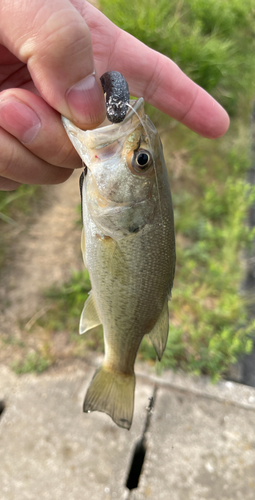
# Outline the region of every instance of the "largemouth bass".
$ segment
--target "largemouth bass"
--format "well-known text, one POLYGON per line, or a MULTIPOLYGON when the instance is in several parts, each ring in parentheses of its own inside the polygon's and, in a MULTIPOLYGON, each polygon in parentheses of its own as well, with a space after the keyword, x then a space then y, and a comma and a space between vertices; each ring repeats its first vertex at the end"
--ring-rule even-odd
POLYGON ((121 123, 113 124, 105 123, 100 127, 91 131, 83 131, 63 117, 63 122, 69 137, 84 163, 85 168, 80 181, 82 200, 83 231, 82 236, 82 251, 85 265, 88 269, 92 285, 92 289, 83 309, 80 322, 80 334, 102 323, 104 332, 105 354, 103 363, 96 371, 87 392, 84 403, 84 412, 97 410, 109 414, 117 425, 129 429, 132 423, 135 385, 134 363, 143 336, 148 334, 160 360, 167 341, 169 323, 168 302, 173 284, 175 265, 175 248, 174 225, 171 195, 161 142, 156 129, 144 111, 144 100, 130 101, 131 109, 121 123))

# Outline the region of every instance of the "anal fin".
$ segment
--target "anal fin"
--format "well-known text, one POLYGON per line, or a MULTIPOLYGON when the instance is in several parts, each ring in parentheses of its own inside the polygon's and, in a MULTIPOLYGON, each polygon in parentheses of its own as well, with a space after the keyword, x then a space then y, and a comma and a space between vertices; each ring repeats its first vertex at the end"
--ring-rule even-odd
POLYGON ((79 333, 82 334, 91 329, 101 324, 101 321, 98 314, 94 300, 93 294, 92 291, 91 291, 87 300, 86 301, 81 315, 79 327, 79 333))
POLYGON ((152 330, 148 334, 150 339, 157 354, 159 361, 162 357, 166 346, 168 336, 169 324, 168 300, 166 299, 163 307, 159 317, 157 321, 152 330))

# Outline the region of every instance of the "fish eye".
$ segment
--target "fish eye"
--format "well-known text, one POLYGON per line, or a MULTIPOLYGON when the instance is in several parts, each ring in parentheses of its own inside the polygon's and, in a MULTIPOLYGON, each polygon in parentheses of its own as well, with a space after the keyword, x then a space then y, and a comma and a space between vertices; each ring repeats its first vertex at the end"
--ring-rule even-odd
POLYGON ((153 162, 152 157, 149 151, 142 149, 141 149, 134 152, 132 160, 132 166, 135 171, 139 173, 141 173, 147 171, 151 166, 153 162))

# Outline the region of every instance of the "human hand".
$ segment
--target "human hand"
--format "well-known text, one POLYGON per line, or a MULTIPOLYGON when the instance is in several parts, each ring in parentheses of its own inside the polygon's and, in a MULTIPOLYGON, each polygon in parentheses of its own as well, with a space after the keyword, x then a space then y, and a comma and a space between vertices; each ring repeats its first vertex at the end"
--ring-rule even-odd
POLYGON ((228 115, 213 98, 193 82, 168 58, 152 50, 127 33, 118 28, 94 7, 84 0, 18 0, 14 2, 0 0, 0 190, 16 189, 21 183, 34 184, 52 184, 65 181, 71 174, 73 169, 81 166, 80 159, 68 139, 61 122, 61 113, 83 129, 94 128, 105 119, 105 103, 98 76, 112 69, 121 72, 128 82, 131 95, 143 96, 146 101, 205 137, 215 138, 225 134, 229 124, 228 115))

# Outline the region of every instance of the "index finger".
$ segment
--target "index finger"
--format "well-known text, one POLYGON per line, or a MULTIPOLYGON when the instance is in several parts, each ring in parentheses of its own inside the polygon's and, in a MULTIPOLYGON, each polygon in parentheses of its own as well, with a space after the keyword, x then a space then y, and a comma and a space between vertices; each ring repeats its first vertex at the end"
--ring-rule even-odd
POLYGON ((142 96, 148 102, 160 110, 174 118, 201 135, 210 138, 217 138, 224 134, 229 126, 229 117, 225 110, 203 89, 186 76, 182 71, 172 60, 148 47, 134 37, 118 28, 98 10, 95 21, 95 7, 86 2, 85 14, 86 20, 91 32, 95 60, 100 74, 112 69, 121 72, 128 82, 131 94, 138 97, 142 96), (104 26, 105 42, 100 31, 100 26, 104 26), (105 48, 107 40, 107 54, 105 48))
POLYGON ((124 59, 120 59, 119 72, 123 71, 130 84, 130 90, 134 95, 141 96, 148 102, 165 113, 176 119, 199 134, 209 138, 216 138, 222 136, 227 130, 229 126, 229 118, 227 113, 217 101, 204 90, 183 73, 181 69, 170 59, 163 55, 151 49, 127 33, 122 32, 118 42, 118 49, 116 46, 116 63, 119 58, 117 51, 121 51, 124 59), (121 62, 125 60, 125 65, 121 62), (129 38, 128 44, 127 37, 129 38))

